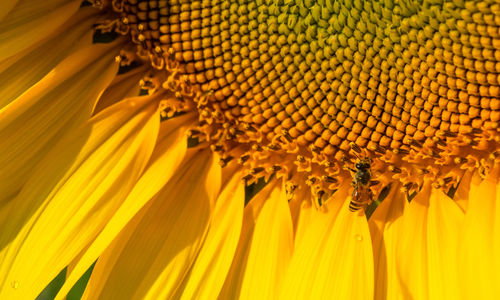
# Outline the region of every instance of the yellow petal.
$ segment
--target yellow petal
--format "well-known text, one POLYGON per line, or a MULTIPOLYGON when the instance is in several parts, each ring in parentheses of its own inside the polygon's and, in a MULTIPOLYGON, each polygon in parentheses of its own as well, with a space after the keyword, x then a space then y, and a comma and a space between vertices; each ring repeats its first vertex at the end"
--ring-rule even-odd
POLYGON ((460 295, 458 287, 457 249, 460 229, 463 224, 463 212, 452 200, 441 191, 431 188, 431 181, 425 181, 422 189, 405 209, 401 226, 402 226, 396 249, 396 265, 404 298, 411 299, 457 299, 460 295))
POLYGON ((426 181, 423 188, 411 202, 408 206, 408 209, 404 211, 401 227, 400 236, 398 236, 398 243, 396 247, 396 268, 400 281, 401 289, 405 298, 418 299, 429 299, 428 285, 429 283, 427 279, 428 274, 427 253, 426 249, 427 245, 426 223, 425 206, 429 206, 429 199, 432 189, 430 181, 426 181))
POLYGON ((257 218, 254 230, 249 247, 250 247, 244 272, 240 295, 240 299, 275 299, 277 295, 290 260, 293 249, 293 227, 285 189, 275 188, 263 206, 257 218))
MULTIPOLYGON (((496 183, 495 207, 495 216, 494 235, 493 233, 494 240, 493 244, 494 244, 493 250, 495 261, 494 271, 495 270, 500 270, 500 182, 498 179, 496 183)), ((500 277, 498 276, 497 275, 495 286, 500 286, 500 277)))
POLYGON ((144 72, 147 70, 146 65, 141 67, 137 67, 124 74, 118 75, 115 79, 106 90, 101 97, 98 102, 94 110, 93 114, 96 114, 107 107, 108 107, 125 98, 139 96, 141 88, 139 82, 144 76, 144 72))
POLYGON ((243 218, 243 223, 240 236, 237 247, 230 270, 227 276, 218 299, 238 299, 241 291, 242 282, 246 267, 252 238, 255 227, 255 223, 261 211, 263 206, 269 198, 272 192, 276 188, 276 182, 272 181, 265 186, 262 190, 257 193, 245 207, 243 218))
POLYGON ((391 188, 387 196, 377 208, 370 218, 369 223, 374 255, 375 285, 375 295, 374 299, 400 299, 403 297, 396 269, 396 259, 395 255, 398 242, 398 238, 401 233, 402 227, 402 217, 405 205, 407 202, 406 197, 401 190, 401 184, 394 183, 391 188))
POLYGON ((139 97, 116 105, 104 111, 70 134, 59 143, 54 148, 38 166, 16 199, 9 203, 9 219, 0 220, 7 234, 0 237, 1 248, 0 279, 1 284, 0 299, 33 299, 50 281, 56 275, 78 255, 86 245, 94 239, 132 188, 145 167, 153 149, 158 132, 159 122, 158 104, 154 99, 139 97))
POLYGON ((0 166, 0 203, 8 196, 15 194, 26 180, 28 175, 34 167, 50 149, 50 145, 56 142, 61 136, 87 121, 99 96, 111 81, 115 74, 118 66, 113 57, 112 45, 94 45, 81 50, 70 56, 53 69, 50 73, 15 100, 0 111, 0 166))
POLYGON ((96 260, 99 256, 126 225, 138 212, 159 190, 163 188, 176 172, 185 155, 187 148, 186 138, 185 133, 195 118, 194 114, 186 114, 161 123, 161 135, 153 153, 147 168, 132 190, 97 237, 93 240, 91 244, 73 264, 72 269, 68 269, 66 281, 58 294, 58 297, 65 297, 67 293, 71 288, 84 273, 96 260))
POLYGON ((321 217, 322 213, 320 212, 314 207, 311 204, 304 201, 300 206, 299 217, 298 216, 297 228, 294 236, 295 244, 299 244, 302 243, 302 240, 307 232, 308 225, 310 225, 313 219, 317 217, 321 217))
MULTIPOLYGON (((120 235, 116 237, 98 259, 99 264, 97 267, 97 261, 94 267, 83 295, 81 299, 98 299, 97 296, 91 296, 94 295, 98 295, 102 290, 107 281, 103 279, 108 278, 113 270, 113 268, 105 268, 100 266, 114 266, 120 257, 120 254, 123 250, 148 211, 149 211, 154 202, 155 201, 149 201, 144 206, 133 218, 120 233, 120 235)), ((58 293, 57 298, 64 299, 63 293, 58 293)), ((132 298, 132 295, 128 295, 122 299, 132 298)))
POLYGON ((131 229, 127 226, 118 237, 113 246, 101 256, 96 264, 85 295, 88 299, 170 299, 175 292, 193 263, 206 235, 212 210, 220 188, 220 167, 210 151, 204 150, 200 152, 191 153, 176 175, 158 194, 147 209, 138 225, 129 233, 131 229))
POLYGON ((458 247, 464 220, 464 213, 458 205, 446 195, 442 192, 434 189, 431 195, 427 218, 427 238, 429 294, 431 299, 461 299, 461 294, 459 288, 458 275, 460 268, 458 264, 458 247))
POLYGON ((497 163, 486 178, 482 179, 478 174, 474 174, 470 184, 469 199, 465 220, 464 229, 462 233, 462 243, 460 249, 459 265, 460 267, 460 287, 465 299, 497 299, 500 295, 500 288, 497 265, 496 263, 499 255, 498 250, 495 246, 498 242, 499 237, 495 233, 495 220, 498 219, 497 210, 499 199, 499 195, 497 194, 500 164, 497 163))
POLYGON ((296 241, 301 238, 303 232, 304 224, 310 223, 310 219, 314 217, 314 213, 318 213, 318 211, 312 207, 310 188, 307 186, 299 186, 293 194, 293 196, 289 203, 293 223, 294 231, 294 240, 296 241))
POLYGON ((82 39, 87 41, 87 45, 91 45, 91 29, 92 25, 96 20, 96 9, 87 8, 61 26, 54 36, 41 44, 15 55, 8 60, 3 62, 0 67, 0 108, 2 108, 11 102, 40 80, 46 75, 71 52, 75 50, 75 41, 82 39), (43 55, 43 59, 39 58, 43 55))
POLYGON ((323 219, 327 216, 324 212, 328 211, 332 215, 336 215, 342 206, 343 204, 343 199, 348 198, 348 188, 345 186, 334 193, 338 194, 333 198, 329 199, 323 206, 318 208, 313 206, 311 201, 310 188, 306 187, 298 187, 297 198, 301 200, 297 221, 295 232, 295 244, 301 243, 301 240, 307 232, 309 227, 315 219, 323 219), (342 201, 332 200, 334 199, 342 199, 342 201))
POLYGON ((19 0, 5 0, 0 3, 0 21, 14 8, 18 1, 19 0))
POLYGON ((232 262, 241 231, 245 194, 244 182, 238 174, 233 174, 232 178, 223 190, 217 200, 208 233, 204 243, 189 274, 188 273, 182 287, 175 298, 184 299, 216 299, 221 289, 232 262))
POLYGON ((49 0, 45 1, 31 0, 27 0, 17 4, 12 10, 0 23, 0 39, 3 43, 0 43, 0 61, 5 59, 33 45, 47 37, 68 20, 79 8, 81 0, 75 0, 71 1, 65 0, 49 0))
POLYGON ((370 235, 366 218, 363 213, 351 213, 348 208, 351 197, 346 197, 348 187, 343 186, 328 201, 334 208, 338 207, 332 203, 344 203, 338 210, 334 209, 311 221, 303 238, 296 243, 293 255, 285 280, 280 299, 373 299, 373 258, 370 235))
POLYGON ((467 211, 469 198, 469 194, 473 172, 469 171, 465 171, 461 179, 453 197, 453 199, 465 213, 467 211))

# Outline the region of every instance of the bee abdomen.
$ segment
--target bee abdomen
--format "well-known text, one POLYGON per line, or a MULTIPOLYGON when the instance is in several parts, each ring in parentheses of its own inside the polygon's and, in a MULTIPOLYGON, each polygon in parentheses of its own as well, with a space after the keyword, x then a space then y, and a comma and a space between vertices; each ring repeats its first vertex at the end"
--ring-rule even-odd
POLYGON ((364 205, 358 202, 352 201, 349 204, 349 210, 352 212, 354 212, 360 209, 360 208, 364 205))

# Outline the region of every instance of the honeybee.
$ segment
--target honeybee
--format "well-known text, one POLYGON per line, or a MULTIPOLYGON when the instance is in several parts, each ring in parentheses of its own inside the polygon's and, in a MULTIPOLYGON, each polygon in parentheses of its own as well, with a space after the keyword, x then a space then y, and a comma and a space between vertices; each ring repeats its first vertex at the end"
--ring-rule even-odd
POLYGON ((350 168, 351 172, 355 173, 352 183, 354 188, 351 201, 349 205, 349 211, 354 212, 365 207, 371 203, 373 199, 373 193, 370 187, 377 182, 371 181, 371 160, 368 158, 357 161, 356 165, 356 170, 350 168))

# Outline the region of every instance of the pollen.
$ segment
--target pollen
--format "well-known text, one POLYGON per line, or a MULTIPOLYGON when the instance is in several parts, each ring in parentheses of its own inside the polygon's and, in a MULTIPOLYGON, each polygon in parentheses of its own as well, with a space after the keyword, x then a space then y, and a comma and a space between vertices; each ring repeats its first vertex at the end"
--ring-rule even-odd
POLYGON ((436 176, 438 185, 448 187, 456 183, 457 177, 449 174, 452 168, 472 166, 471 160, 480 161, 498 148, 500 109, 500 5, 494 1, 418 1, 414 0, 362 1, 307 1, 297 0, 263 1, 189 1, 175 0, 161 1, 113 0, 112 7, 119 16, 117 28, 124 28, 142 56, 159 72, 164 71, 162 86, 192 102, 200 117, 199 138, 213 144, 225 159, 220 163, 225 166, 232 158, 248 168, 248 179, 253 180, 274 173, 291 180, 301 175, 317 195, 333 191, 344 177, 350 178, 347 171, 359 155, 369 156, 380 174, 385 174, 387 181, 398 179, 413 189, 421 183, 422 176, 436 176))

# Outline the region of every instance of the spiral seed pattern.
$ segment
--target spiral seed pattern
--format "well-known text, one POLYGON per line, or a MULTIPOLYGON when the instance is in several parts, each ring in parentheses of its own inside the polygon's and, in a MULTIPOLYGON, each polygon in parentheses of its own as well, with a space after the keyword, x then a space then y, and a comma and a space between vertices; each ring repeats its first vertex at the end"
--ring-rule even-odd
POLYGON ((177 74, 182 74, 190 86, 202 93, 203 102, 197 98, 201 118, 231 132, 228 138, 241 143, 251 143, 255 149, 280 150, 288 147, 288 152, 299 153, 307 159, 320 155, 330 161, 340 161, 354 144, 380 157, 388 150, 400 155, 411 155, 417 148, 419 157, 457 161, 461 157, 452 151, 443 151, 443 146, 491 148, 491 141, 498 142, 498 128, 500 117, 500 2, 493 0, 470 1, 458 0, 393 0, 373 1, 351 0, 332 1, 320 0, 256 0, 160 1, 114 0, 113 6, 127 26, 134 41, 141 49, 149 53, 153 66, 162 69, 175 62, 177 74))

